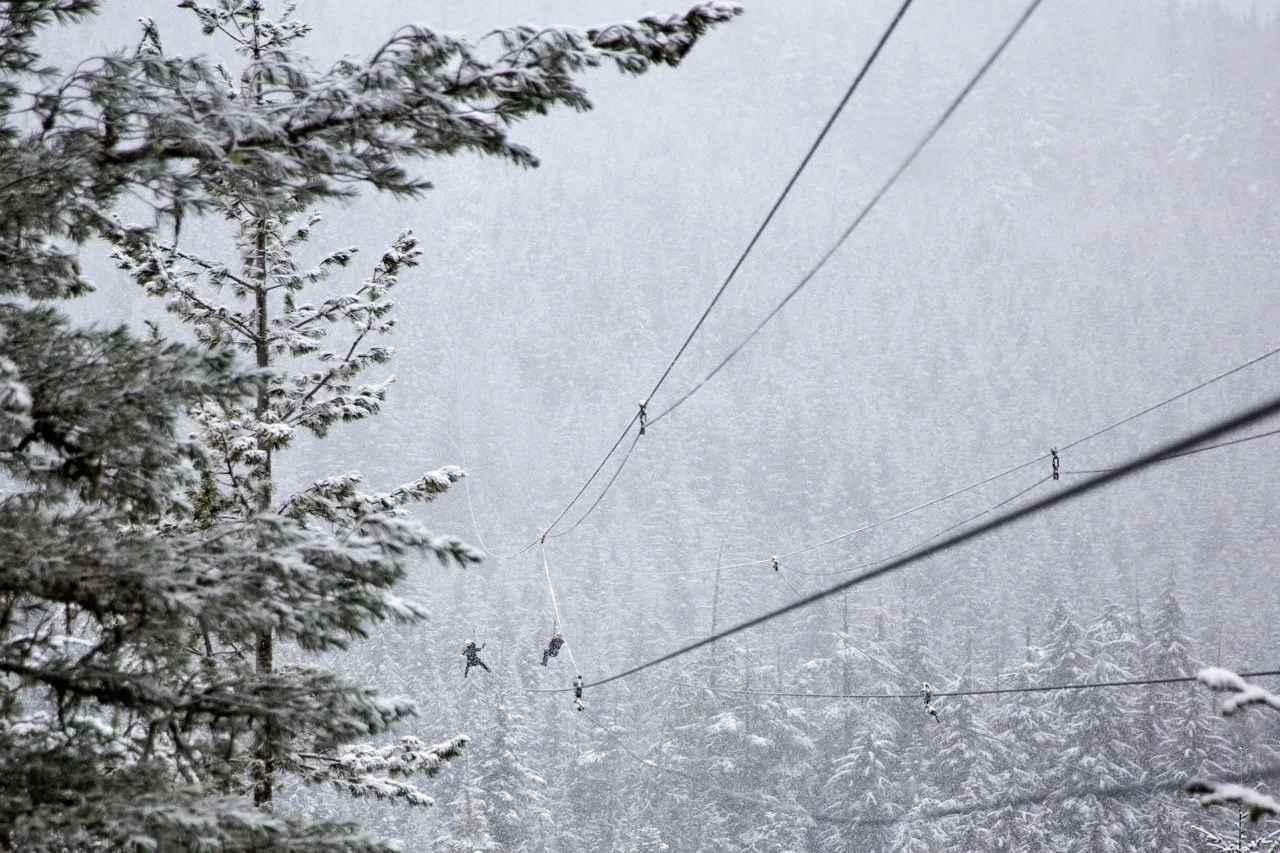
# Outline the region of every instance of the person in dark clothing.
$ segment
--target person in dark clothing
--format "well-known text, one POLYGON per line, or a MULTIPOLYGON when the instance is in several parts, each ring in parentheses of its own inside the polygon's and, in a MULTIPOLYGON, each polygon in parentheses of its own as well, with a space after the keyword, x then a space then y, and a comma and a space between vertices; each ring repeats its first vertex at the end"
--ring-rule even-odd
POLYGON ((932 706, 933 691, 931 685, 925 681, 920 692, 922 698, 927 712, 934 718, 936 723, 940 723, 940 719, 936 709, 932 706))
POLYGON ((552 657, 556 657, 564 643, 564 640, 561 634, 558 632, 553 635, 549 642, 548 648, 543 651, 542 664, 544 667, 548 665, 548 659, 552 657))
POLYGON ((474 641, 467 643, 463 650, 466 660, 466 666, 464 670, 464 679, 472 666, 477 666, 482 668, 487 672, 492 672, 489 668, 479 657, 479 651, 485 647, 485 643, 477 647, 474 641))
POLYGON ((582 701, 585 685, 583 677, 579 674, 572 682, 574 691, 574 706, 577 711, 583 711, 585 707, 582 701))

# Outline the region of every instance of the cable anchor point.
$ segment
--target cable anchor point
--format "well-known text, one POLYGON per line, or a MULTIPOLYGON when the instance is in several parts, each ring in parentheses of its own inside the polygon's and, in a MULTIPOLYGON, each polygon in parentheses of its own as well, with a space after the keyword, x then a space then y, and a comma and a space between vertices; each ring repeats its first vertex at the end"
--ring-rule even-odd
POLYGON ((639 410, 639 435, 643 436, 646 432, 647 420, 647 400, 638 402, 639 410))
POLYGON ((1050 450, 1051 457, 1052 475, 1052 479, 1056 481, 1060 479, 1060 462, 1057 450, 1054 448, 1050 450))

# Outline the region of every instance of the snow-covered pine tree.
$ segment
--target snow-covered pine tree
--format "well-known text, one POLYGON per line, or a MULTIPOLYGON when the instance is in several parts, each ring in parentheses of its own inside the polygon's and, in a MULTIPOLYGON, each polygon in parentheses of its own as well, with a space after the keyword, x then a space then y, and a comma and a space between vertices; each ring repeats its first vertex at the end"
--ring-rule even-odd
MULTIPOLYGON (((944 722, 935 727, 936 759, 929 767, 929 785, 934 797, 950 808, 974 807, 997 798, 1008 788, 1008 769, 1016 746, 1011 735, 1002 729, 990 727, 983 711, 990 712, 990 708, 964 696, 946 702, 944 722)), ((1006 844, 991 828, 998 827, 1007 833, 1012 827, 1013 809, 1006 809, 996 813, 978 813, 954 816, 944 821, 947 840, 944 849, 954 851, 983 850, 1000 850, 1006 844)), ((961 690, 973 683, 966 672, 960 682, 961 690)))
MULTIPOLYGON (((1236 752, 1228 737, 1231 730, 1213 717, 1201 691, 1196 685, 1175 685, 1153 689, 1142 698, 1151 722, 1151 752, 1143 762, 1161 781, 1172 782, 1196 775, 1220 776, 1232 769, 1236 752)), ((1182 677, 1195 672, 1199 665, 1192 653, 1193 642, 1186 629, 1186 620, 1178 598, 1176 585, 1171 579, 1161 591, 1152 619, 1149 642, 1144 652, 1149 673, 1155 677, 1182 677)), ((1211 830, 1191 824, 1212 822, 1215 830, 1234 822, 1235 817, 1213 812, 1203 814, 1189 801, 1167 797, 1155 806, 1156 813, 1151 830, 1158 840, 1159 849, 1177 853, 1190 853, 1204 848, 1204 840, 1197 833, 1211 830)))
MULTIPOLYGON (((93 77, 93 94, 54 83, 35 45, 46 29, 83 18, 95 4, 81 0, 36 0, 5 5, 0 28, 0 299, 0 561, 0 849, 188 848, 199 838, 228 849, 325 837, 360 850, 360 841, 347 827, 308 827, 245 810, 243 802, 215 798, 171 772, 187 726, 216 718, 235 726, 256 697, 188 680, 185 630, 191 619, 232 616, 204 587, 217 570, 217 559, 190 539, 159 540, 149 527, 182 488, 190 452, 175 434, 176 415, 197 400, 236 400, 250 387, 231 370, 229 353, 206 353, 114 331, 77 328, 57 309, 57 301, 88 291, 76 259, 75 244, 98 231, 114 198, 127 189, 140 189, 164 169, 146 157, 105 169, 97 155, 110 146, 111 116, 127 113, 137 91, 93 77), (91 130, 82 119, 91 112, 104 120, 91 130)), ((218 592, 229 599, 240 592, 233 577, 218 592)))
MULTIPOLYGON (((899 817, 904 810, 897 777, 901 775, 901 761, 897 752, 896 733, 893 720, 871 706, 860 710, 861 717, 854 739, 845 752, 835 763, 835 769, 823 788, 823 804, 831 813, 877 819, 899 817)), ((821 850, 868 849, 886 849, 892 838, 892 827, 832 824, 824 834, 821 850)))
MULTIPOLYGON (((319 756, 328 776, 360 777, 370 766, 420 771, 457 752, 458 743, 365 755, 342 744, 384 730, 409 708, 315 669, 256 670, 236 643, 247 637, 286 637, 309 649, 339 648, 371 620, 414 612, 390 593, 410 542, 462 557, 462 545, 417 533, 392 513, 399 496, 367 505, 350 482, 331 482, 306 510, 245 512, 237 523, 207 524, 216 508, 186 498, 261 496, 261 480, 229 492, 205 489, 193 472, 208 471, 210 455, 176 436, 183 412, 257 411, 264 375, 238 373, 224 340, 193 348, 115 331, 74 328, 56 303, 89 290, 77 264, 76 244, 106 234, 128 247, 147 243, 146 231, 120 227, 112 205, 126 191, 174 223, 216 208, 233 192, 246 212, 282 223, 293 205, 351 192, 360 184, 409 195, 429 186, 406 169, 409 159, 473 150, 533 166, 534 156, 508 136, 513 121, 560 106, 589 107, 574 76, 611 60, 628 74, 677 63, 709 28, 736 15, 736 6, 706 2, 686 14, 588 30, 522 27, 498 31, 484 48, 419 27, 400 31, 369 58, 318 71, 284 49, 281 40, 306 29, 285 16, 268 23, 258 0, 188 3, 210 34, 256 20, 258 52, 234 71, 209 59, 168 56, 149 21, 137 49, 79 63, 68 76, 43 66, 37 44, 54 27, 74 24, 98 9, 95 0, 25 0, 0 9, 0 386, 0 555, 0 847, 8 849, 221 849, 390 850, 352 825, 313 823, 265 812, 236 792, 245 772, 239 762, 256 735, 259 756, 319 756), (305 565, 342 566, 356 579, 336 597, 325 597, 300 568, 305 565), (325 539, 303 516, 327 505, 351 535, 325 539)), ((247 429, 249 456, 280 437, 247 429)))
POLYGON ((491 716, 483 738, 476 736, 477 746, 469 753, 464 790, 454 803, 456 835, 455 843, 445 849, 470 851, 490 848, 515 853, 547 849, 549 832, 554 825, 554 817, 547 805, 547 782, 528 762, 532 744, 525 715, 508 695, 500 693, 487 699, 491 716))
MULTIPOLYGON (((1064 720, 1041 694, 1023 694, 1011 695, 1006 702, 994 703, 983 717, 989 730, 1001 735, 1009 746, 1008 763, 1000 785, 1004 790, 1031 790, 1043 784, 1043 769, 1059 761, 1064 744, 1060 731, 1064 720)), ((1044 805, 1024 805, 989 816, 987 835, 982 849, 999 850, 1048 849, 1052 847, 1049 807, 1044 805)), ((1044 649, 1028 644, 1018 671, 1013 674, 1013 686, 1024 687, 1054 683, 1047 672, 1056 662, 1054 645, 1044 649)), ((1064 610, 1058 609, 1049 625, 1075 624, 1064 610)))
MULTIPOLYGON (((150 239, 122 239, 116 255, 123 270, 191 328, 198 344, 248 353, 259 371, 252 401, 195 405, 189 413, 197 428, 199 485, 191 493, 192 514, 182 523, 166 523, 165 531, 197 532, 220 541, 238 541, 246 551, 257 552, 261 587, 284 613, 308 614, 334 607, 334 632, 362 636, 370 619, 417 619, 423 612, 388 591, 403 576, 405 556, 421 548, 461 563, 478 561, 479 555, 455 539, 434 536, 404 515, 406 505, 431 501, 463 475, 457 467, 440 468, 384 493, 365 493, 360 472, 337 473, 293 494, 282 495, 277 485, 279 457, 300 433, 323 438, 335 423, 358 421, 380 410, 389 382, 366 382, 365 371, 386 363, 391 353, 376 340, 394 327, 390 296, 402 271, 416 266, 419 251, 412 235, 401 234, 354 292, 307 302, 308 290, 327 285, 333 272, 348 265, 357 251, 348 247, 329 253, 312 269, 301 269, 297 257, 318 220, 297 203, 265 211, 243 206, 238 193, 211 197, 225 216, 236 222, 237 263, 233 266, 150 239), (247 524, 255 519, 272 519, 268 533, 247 524), (353 553, 342 544, 364 544, 369 553, 353 553), (274 556, 278 551, 297 556, 287 561, 274 556)), ((425 804, 431 800, 402 779, 374 775, 379 768, 374 751, 360 750, 354 762, 308 749, 299 753, 264 730, 254 732, 253 759, 225 745, 222 770, 250 769, 255 803, 268 806, 273 800, 273 772, 287 768, 310 781, 329 779, 346 791, 425 804)), ((201 625, 193 651, 209 671, 251 668, 262 676, 289 671, 277 667, 273 630, 240 636, 201 625)), ((402 777, 411 765, 434 769, 431 761, 397 760, 402 777)), ((406 742, 387 751, 387 759, 417 749, 406 742)), ((225 778, 232 791, 248 787, 225 778)))
MULTIPOLYGON (((1082 789, 1097 786, 1114 786, 1138 783, 1145 770, 1140 760, 1141 734, 1146 723, 1134 693, 1112 690, 1097 690, 1073 697, 1055 696, 1063 714, 1064 728, 1079 747, 1066 749, 1062 767, 1067 787, 1082 789)), ((1088 666, 1082 682, 1099 682, 1132 679, 1140 676, 1138 653, 1140 646, 1134 621, 1121 605, 1108 604, 1086 630, 1079 650, 1088 666)), ((1081 821, 1080 832, 1072 841, 1084 844, 1080 849, 1141 849, 1141 837, 1148 831, 1140 818, 1142 808, 1131 801, 1121 800, 1104 803, 1089 798, 1077 801, 1077 816, 1081 821)), ((1057 809, 1067 813, 1069 806, 1057 809)))

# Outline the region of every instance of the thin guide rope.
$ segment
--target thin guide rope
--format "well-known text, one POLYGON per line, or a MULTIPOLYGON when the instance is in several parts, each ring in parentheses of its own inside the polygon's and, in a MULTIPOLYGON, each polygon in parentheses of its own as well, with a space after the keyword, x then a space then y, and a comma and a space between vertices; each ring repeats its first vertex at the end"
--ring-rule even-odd
POLYGON ((1051 480, 1052 474, 1046 476, 1007 498, 959 521, 928 537, 883 557, 861 563, 851 567, 823 572, 810 572, 791 569, 798 574, 815 577, 826 577, 847 574, 864 569, 909 553, 926 544, 1007 505, 1051 480))
MULTIPOLYGON (((778 555, 782 559, 832 544, 935 505, 1005 477, 1050 458, 1050 454, 1046 453, 994 475, 866 525, 778 555)), ((1062 451, 1078 446, 1145 415, 1155 411, 1280 353, 1279 346, 1147 407, 1062 446, 1062 451)), ((1275 432, 1269 432, 1194 449, 1167 457, 1171 459, 1269 436, 1275 432)), ((670 576, 714 572, 717 567, 699 567, 691 569, 662 572, 627 572, 619 574, 643 574, 655 576, 670 576)), ((770 557, 718 567, 723 570, 751 567, 771 563, 770 557)), ((1062 475, 1097 474, 1116 470, 1113 468, 1061 471, 1062 475)))
MULTIPOLYGON (((935 689, 932 693, 933 698, 954 697, 976 697, 1117 688, 1140 686, 1157 686, 1192 683, 1198 681, 1194 675, 1176 677, 1135 679, 1099 682, 1086 682, 1067 684, 947 691, 935 689)), ((654 679, 684 688, 736 695, 825 700, 835 699, 872 701, 879 700, 920 700, 919 692, 889 693, 827 693, 750 690, 716 687, 655 676, 654 679)), ((1237 673, 1242 678, 1251 678, 1280 676, 1280 669, 1237 673)))
POLYGON ((928 546, 793 602, 679 648, 673 651, 587 685, 598 686, 630 676, 823 600, 829 597, 1003 528, 1026 517, 1037 514, 1059 504, 1077 499, 1109 483, 1127 476, 1151 465, 1167 455, 1185 450, 1276 414, 1280 412, 1280 395, 1236 415, 1224 419, 1136 458, 1113 471, 1094 476, 1080 483, 1006 513, 994 519, 948 537, 928 546))
MULTIPOLYGON (((463 477, 463 487, 471 520, 477 543, 485 554, 494 560, 505 560, 512 559, 529 551, 537 541, 532 542, 521 549, 507 554, 499 554, 492 551, 488 548, 481 533, 473 503, 468 475, 463 477)), ((459 451, 464 471, 468 471, 461 418, 460 415, 458 419, 459 439, 459 451)))
MULTIPOLYGON (((1259 439, 1280 435, 1280 428, 1266 432, 1200 447, 1167 456, 1163 461, 1169 461, 1204 452, 1223 448, 1248 442, 1259 439)), ((1097 469, 1082 469, 1062 471, 1062 475, 1073 475, 1101 473, 1112 469, 1106 468, 1097 469)))
MULTIPOLYGON (((555 620, 555 630, 559 631, 565 627, 559 607, 546 556, 545 545, 539 548, 541 561, 551 598, 555 620)), ((572 644, 566 639, 564 645, 576 674, 581 674, 573 650, 572 644)))

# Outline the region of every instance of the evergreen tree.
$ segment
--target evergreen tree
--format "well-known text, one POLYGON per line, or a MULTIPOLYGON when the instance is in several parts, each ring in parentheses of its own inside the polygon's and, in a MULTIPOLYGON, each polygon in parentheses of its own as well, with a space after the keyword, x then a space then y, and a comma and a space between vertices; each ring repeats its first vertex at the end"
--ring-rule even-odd
POLYGON ((488 815, 487 798, 482 787, 473 782, 468 768, 462 792, 458 799, 450 803, 450 807, 458 817, 453 824, 450 835, 443 844, 443 848, 451 853, 476 853, 480 851, 499 851, 503 849, 492 836, 488 815))
MULTIPOLYGON (((252 402, 238 405, 197 405, 190 411, 202 452, 195 465, 200 484, 189 497, 194 511, 186 522, 166 522, 165 532, 189 530, 257 552, 259 582, 282 610, 312 614, 333 607, 334 631, 361 637, 368 619, 419 619, 425 611, 387 592, 403 576, 403 557, 420 548, 462 563, 478 561, 478 554, 451 537, 436 537, 404 515, 406 505, 433 500, 463 475, 459 468, 445 467, 384 493, 365 493, 359 471, 336 474, 291 495, 278 494, 279 455, 303 432, 322 439, 335 423, 358 421, 380 410, 389 383, 366 381, 365 372, 390 360, 390 351, 374 341, 394 328, 390 296, 402 271, 416 266, 419 252, 411 234, 400 235, 356 291, 311 303, 306 290, 327 285, 333 272, 349 264, 355 249, 331 251, 311 270, 300 269, 296 256, 319 219, 293 205, 267 215, 242 206, 239 195, 218 194, 213 199, 237 225, 237 268, 151 240, 126 239, 117 254, 123 269, 191 327, 200 345, 250 353, 261 373, 252 402), (259 518, 275 520, 267 534, 245 526, 259 518), (271 558, 285 543, 299 555, 290 561, 271 558), (364 556, 343 544, 362 544, 371 552, 364 556), (226 305, 219 296, 227 290, 235 301, 226 305)), ((267 728, 255 732, 252 761, 224 747, 227 770, 239 765, 251 770, 255 803, 268 806, 273 800, 273 774, 278 767, 294 770, 309 779, 321 778, 343 765, 335 756, 312 760, 277 743, 267 728)), ((239 636, 202 625, 196 651, 209 671, 252 668, 260 676, 277 672, 274 631, 239 636)), ((425 803, 430 799, 408 786, 370 777, 360 781, 340 772, 333 779, 345 789, 425 803)))
MULTIPOLYGON (((1192 684, 1152 688, 1143 697, 1144 711, 1151 722, 1152 744, 1143 766, 1152 768, 1156 778, 1170 782, 1206 775, 1220 775, 1234 763, 1234 750, 1200 691, 1192 684)), ((1194 672, 1199 666, 1191 651, 1193 643, 1186 631, 1184 612, 1178 600, 1176 584, 1171 579, 1161 591, 1152 620, 1150 639, 1144 653, 1151 675, 1155 677, 1183 677, 1194 672)), ((1157 816, 1151 822, 1161 850, 1190 851, 1202 849, 1202 843, 1192 825, 1211 819, 1189 802, 1179 799, 1161 805, 1157 816)))
MULTIPOLYGON (((1135 691, 1094 690, 1070 704, 1074 718, 1069 722, 1071 734, 1080 748, 1069 752, 1068 785, 1077 788, 1126 785, 1141 781, 1147 769, 1139 762, 1146 720, 1142 715, 1135 691)), ((1085 632, 1083 651, 1090 664, 1084 681, 1097 682, 1134 679, 1139 676, 1137 654, 1140 646, 1131 617, 1120 605, 1109 604, 1085 632)), ((1128 799, 1117 799, 1106 802, 1084 801, 1077 812, 1086 820, 1077 839, 1088 844, 1088 849, 1138 849, 1138 838, 1146 833, 1137 803, 1128 799)))
MULTIPOLYGON (((1008 769, 1004 779, 1004 789, 1031 789, 1042 784, 1041 770, 1046 766, 1055 766, 1060 760, 1065 738, 1060 731, 1062 720, 1040 694, 1023 693, 1010 695, 1007 701, 996 704, 990 711, 989 730, 1008 735, 1008 769)), ((984 834, 988 840, 984 847, 992 849, 1043 849, 1051 846, 1048 807, 1030 805, 986 816, 984 834)), ((1053 683, 1045 673, 1052 653, 1045 648, 1030 646, 1011 686, 1022 687, 1053 683)), ((1060 626, 1068 620, 1064 609, 1056 613, 1060 626)))
POLYGON ((553 815, 547 807, 546 780, 529 764, 530 737, 525 717, 518 706, 505 694, 499 694, 492 701, 492 721, 483 745, 477 749, 472 761, 476 774, 476 787, 484 791, 487 821, 491 835, 501 850, 514 852, 545 849, 542 841, 553 822, 553 815))
POLYGON ((286 12, 272 21, 257 0, 187 3, 207 33, 231 34, 242 51, 237 63, 168 55, 149 20, 137 49, 82 63, 66 76, 42 66, 38 45, 56 27, 79 22, 99 7, 95 0, 25 0, 0 10, 0 415, 0 465, 7 481, 0 502, 0 847, 11 849, 237 849, 380 850, 391 847, 347 824, 312 823, 262 810, 243 794, 247 770, 260 805, 269 802, 273 768, 281 765, 360 793, 418 799, 402 776, 433 771, 462 748, 456 739, 433 748, 410 740, 377 750, 348 744, 385 731, 412 708, 312 667, 276 667, 270 643, 283 638, 306 650, 340 649, 378 620, 421 615, 391 592, 412 547, 466 562, 472 554, 457 540, 434 537, 397 513, 403 503, 439 492, 449 474, 381 495, 362 495, 353 476, 324 481, 283 504, 273 492, 269 457, 299 429, 315 431, 376 409, 379 387, 345 387, 358 370, 382 358, 372 346, 355 361, 322 362, 311 328, 340 316, 375 334, 382 322, 380 287, 413 257, 408 237, 386 256, 358 304, 327 304, 302 323, 305 306, 289 303, 300 272, 288 268, 289 218, 319 198, 351 194, 360 183, 406 195, 429 187, 406 169, 409 160, 470 150, 533 166, 534 156, 508 136, 512 122, 557 106, 590 107, 574 76, 611 60, 627 74, 678 63, 707 29, 736 15, 737 7, 707 2, 685 14, 584 31, 523 26, 496 32, 494 54, 420 26, 401 31, 369 57, 317 71, 289 47, 307 28, 286 12), (170 293, 198 332, 196 348, 68 324, 56 302, 90 290, 79 270, 75 246, 97 235, 115 239, 136 274, 170 293), (241 241, 243 268, 179 256, 146 230, 119 224, 112 205, 125 191, 149 203, 176 231, 193 215, 231 210, 253 226, 241 241), (315 355, 323 380, 303 379, 312 397, 280 375, 237 369, 232 347, 250 341, 268 354, 315 355), (281 312, 204 313, 190 274, 256 300, 268 281, 281 312), (177 423, 190 411, 202 436, 195 443, 179 438, 177 423))
MULTIPOLYGON (((957 698, 941 708, 937 736, 936 761, 929 770, 929 781, 936 797, 949 808, 975 806, 998 798, 1007 792, 1011 753, 1009 736, 997 727, 998 737, 989 726, 971 700, 957 698)), ((957 851, 980 849, 1000 849, 1001 844, 983 831, 996 819, 1006 819, 1011 816, 976 813, 949 818, 946 823, 946 849, 957 851)))
MULTIPOLYGON (((846 753, 837 760, 834 772, 826 782, 823 791, 823 804, 833 814, 879 819, 899 816, 903 811, 901 801, 896 795, 901 769, 891 722, 888 718, 872 712, 860 727, 846 753)), ((843 826, 836 824, 823 837, 823 849, 884 849, 891 835, 891 829, 868 826, 843 826)))

